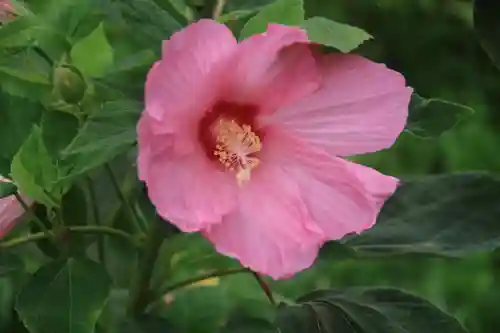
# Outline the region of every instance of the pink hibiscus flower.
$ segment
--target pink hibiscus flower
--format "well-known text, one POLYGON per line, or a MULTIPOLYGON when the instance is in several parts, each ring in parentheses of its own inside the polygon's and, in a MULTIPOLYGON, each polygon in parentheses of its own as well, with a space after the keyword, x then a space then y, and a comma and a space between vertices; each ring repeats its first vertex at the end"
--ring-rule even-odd
POLYGON ((238 259, 243 265, 277 279, 287 277, 312 265, 324 241, 339 239, 349 233, 360 232, 372 226, 384 201, 393 193, 397 185, 397 179, 383 175, 372 169, 349 162, 339 157, 377 151, 391 146, 404 128, 412 89, 408 88, 402 75, 381 65, 358 56, 341 54, 321 55, 313 51, 305 32, 298 28, 272 24, 264 34, 255 35, 239 44, 227 27, 212 20, 201 20, 175 34, 163 44, 162 59, 153 66, 148 75, 145 90, 145 108, 138 125, 138 176, 146 183, 149 195, 159 214, 186 232, 202 232, 215 246, 219 252, 238 259))
MULTIPOLYGON (((3 198, 0 198, 0 239, 6 235, 14 226, 18 220, 24 212, 24 210, 17 200, 15 196, 14 195, 3 198)), ((8 182, 8 180, 0 176, 0 182, 8 182)), ((28 202, 30 201, 26 199, 28 202)))

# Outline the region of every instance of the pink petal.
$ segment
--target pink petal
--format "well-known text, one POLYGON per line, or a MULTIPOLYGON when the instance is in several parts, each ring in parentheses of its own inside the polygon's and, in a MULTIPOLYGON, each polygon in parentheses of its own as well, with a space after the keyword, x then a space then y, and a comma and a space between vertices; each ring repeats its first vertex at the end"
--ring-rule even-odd
POLYGON ((234 209, 236 202, 236 181, 234 175, 226 173, 218 169, 215 164, 208 160, 202 151, 182 156, 177 156, 169 150, 161 154, 152 157, 147 163, 143 163, 141 171, 147 186, 149 198, 155 206, 159 215, 173 223, 184 232, 195 232, 221 221, 223 216, 234 209))
POLYGON ((283 166, 297 184, 303 201, 306 205, 312 218, 323 231, 327 238, 331 240, 339 239, 350 233, 358 233, 369 228, 373 225, 384 202, 396 189, 397 182, 395 178, 382 175, 375 170, 332 156, 322 150, 309 145, 301 139, 291 136, 285 132, 274 130, 269 133, 267 149, 264 153, 266 159, 283 166))
POLYGON ((253 270, 270 276, 276 279, 288 277, 312 265, 317 255, 317 251, 323 242, 324 236, 315 224, 311 221, 297 186, 286 172, 277 167, 269 166, 263 166, 264 170, 255 174, 251 180, 240 193, 238 209, 226 216, 221 224, 210 226, 203 234, 215 245, 218 252, 236 258, 245 266, 253 270))
POLYGON ((333 155, 352 155, 377 151, 391 146, 404 128, 408 113, 408 106, 413 89, 405 87, 405 81, 402 75, 379 64, 355 55, 333 54, 317 58, 324 81, 320 89, 311 95, 288 107, 282 109, 272 117, 264 121, 268 123, 281 124, 310 143, 323 148, 333 155))
POLYGON ((18 220, 19 217, 25 212, 14 196, 8 196, 10 197, 0 198, 0 238, 6 235, 14 226, 18 220))
POLYGON ((229 29, 224 25, 211 20, 204 19, 192 24, 175 34, 163 44, 162 59, 154 65, 148 74, 145 92, 146 112, 153 118, 158 120, 167 119, 175 123, 165 122, 164 126, 175 127, 176 116, 183 115, 184 116, 204 112, 218 93, 221 68, 225 66, 227 58, 231 56, 236 49, 237 43, 229 29))
POLYGON ((344 163, 351 172, 363 183, 365 190, 369 193, 376 204, 378 209, 381 209, 386 200, 395 192, 399 183, 398 179, 394 177, 384 175, 372 168, 359 164, 345 160, 343 160, 344 163))
POLYGON ((271 112, 282 106, 289 104, 309 94, 319 86, 320 78, 312 53, 309 48, 307 34, 300 28, 274 24, 270 24, 266 33, 252 36, 248 39, 243 41, 238 47, 238 51, 230 66, 231 78, 231 87, 227 95, 231 101, 243 103, 257 104, 262 108, 261 112, 271 112))
MULTIPOLYGON (((6 197, 0 199, 0 238, 4 237, 15 225, 19 218, 24 214, 24 210, 14 195, 6 197)), ((23 198, 27 204, 31 204, 33 202, 29 198, 23 197, 23 198)), ((0 182, 9 182, 9 180, 0 176, 0 182)))

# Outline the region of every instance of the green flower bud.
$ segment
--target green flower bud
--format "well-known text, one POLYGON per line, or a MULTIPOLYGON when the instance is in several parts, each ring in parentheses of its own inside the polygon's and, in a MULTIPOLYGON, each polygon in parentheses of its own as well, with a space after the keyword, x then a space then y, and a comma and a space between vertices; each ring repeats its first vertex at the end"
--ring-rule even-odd
POLYGON ((63 100, 69 104, 77 104, 83 99, 87 86, 83 77, 79 71, 74 67, 66 65, 62 65, 54 70, 54 85, 55 89, 59 92, 63 100))

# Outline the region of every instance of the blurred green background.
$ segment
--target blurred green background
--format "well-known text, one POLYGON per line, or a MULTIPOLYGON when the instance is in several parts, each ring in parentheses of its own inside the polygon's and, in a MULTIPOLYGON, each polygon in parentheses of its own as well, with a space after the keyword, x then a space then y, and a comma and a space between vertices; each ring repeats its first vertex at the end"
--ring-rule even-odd
MULTIPOLYGON (((500 74, 478 44, 472 28, 472 1, 444 0, 306 0, 308 16, 320 15, 342 22, 361 27, 376 37, 356 51, 372 59, 383 62, 404 74, 409 84, 422 96, 441 98, 468 105, 476 111, 474 116, 461 123, 453 130, 436 140, 418 139, 404 132, 395 146, 389 150, 361 157, 359 160, 391 175, 402 176, 409 174, 432 174, 471 170, 485 170, 496 172, 500 169, 500 112, 500 74)), ((472 332, 483 333, 500 332, 500 319, 498 307, 500 295, 500 254, 472 257, 465 261, 409 258, 401 259, 384 259, 379 261, 345 262, 302 274, 293 282, 278 283, 277 288, 286 293, 294 293, 294 288, 333 287, 348 285, 393 285, 402 287, 428 298, 436 304, 457 316, 472 332)))

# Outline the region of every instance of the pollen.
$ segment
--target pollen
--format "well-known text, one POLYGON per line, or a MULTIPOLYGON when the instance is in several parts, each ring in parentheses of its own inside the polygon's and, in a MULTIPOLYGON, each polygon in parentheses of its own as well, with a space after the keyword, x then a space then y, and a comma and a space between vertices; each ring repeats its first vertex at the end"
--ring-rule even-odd
POLYGON ((241 125, 234 120, 224 119, 222 118, 217 121, 213 129, 216 141, 216 145, 213 153, 227 170, 235 172, 238 185, 241 186, 250 180, 252 170, 259 165, 260 160, 253 155, 262 149, 261 140, 257 134, 253 132, 251 126, 245 124, 241 125))

